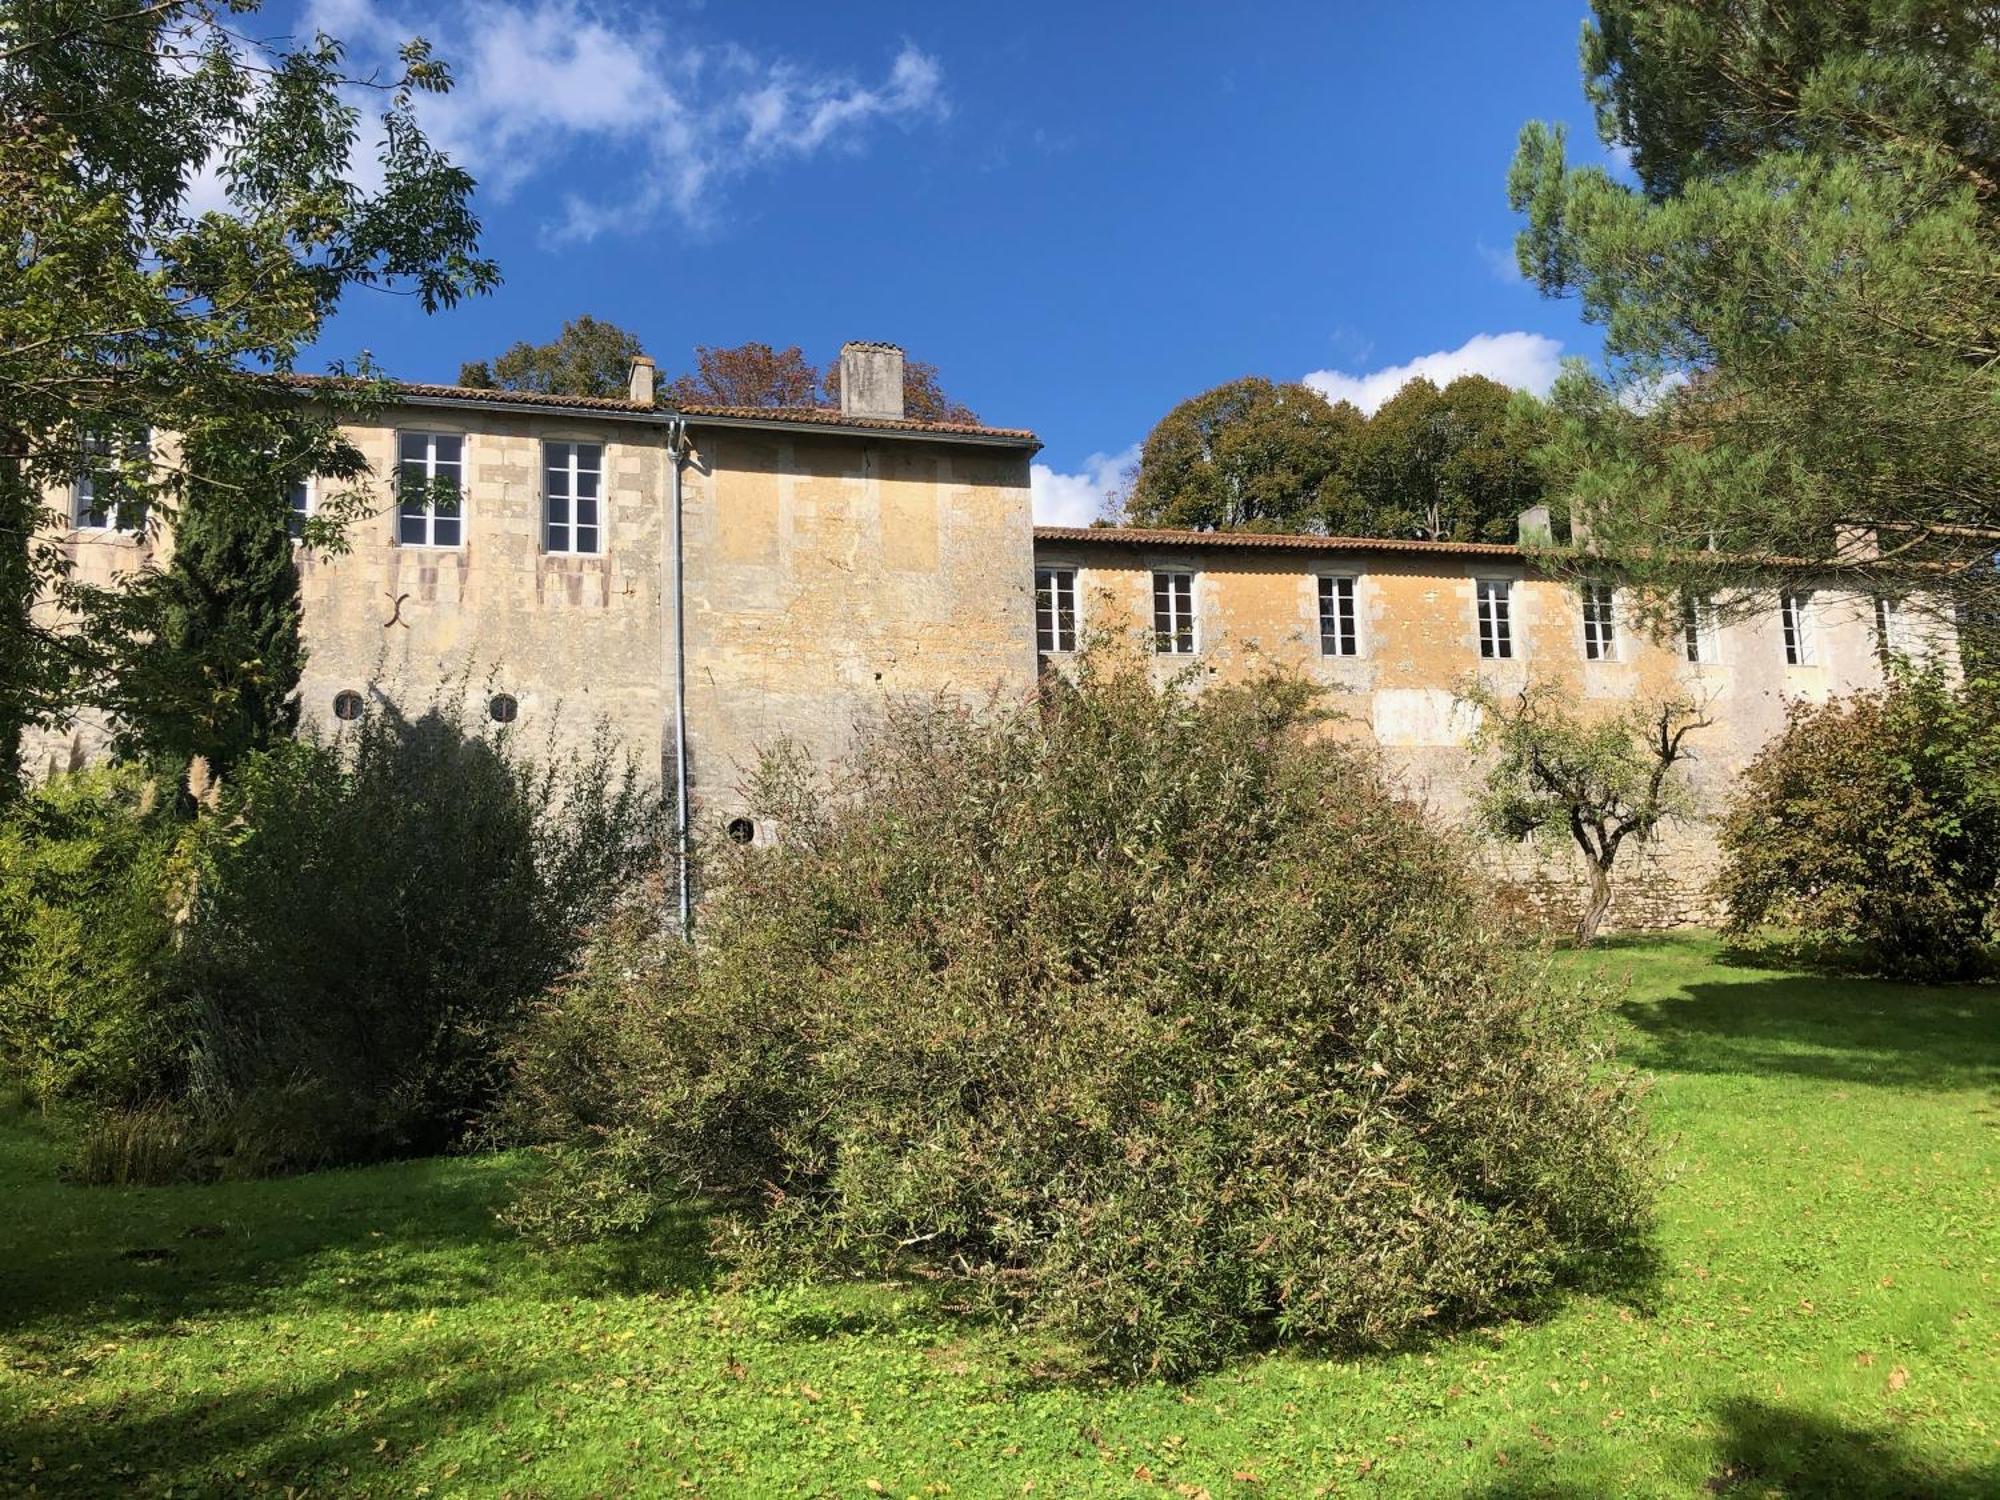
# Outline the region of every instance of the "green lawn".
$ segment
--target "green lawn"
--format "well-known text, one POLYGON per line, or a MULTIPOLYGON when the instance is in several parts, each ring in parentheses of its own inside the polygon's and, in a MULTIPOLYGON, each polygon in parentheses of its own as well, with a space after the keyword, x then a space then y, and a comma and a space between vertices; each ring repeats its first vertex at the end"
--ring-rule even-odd
POLYGON ((518 1159, 432 1161, 276 1183, 128 1191, 57 1186, 57 1147, 29 1121, 0 1125, 0 1494, 751 1495, 1277 1495, 1357 1492, 1506 1495, 2000 1495, 2000 997, 1993 990, 1900 988, 1726 965, 1709 940, 1621 944, 1589 959, 1633 981, 1622 1015, 1632 1060, 1658 1076, 1654 1108, 1668 1166, 1655 1268, 1615 1289, 1567 1296, 1540 1316, 1387 1357, 1265 1357, 1182 1387, 1079 1384, 1052 1378, 1020 1339, 931 1317, 919 1301, 874 1288, 749 1295, 712 1287, 690 1222, 639 1248, 537 1257, 493 1224, 518 1159))

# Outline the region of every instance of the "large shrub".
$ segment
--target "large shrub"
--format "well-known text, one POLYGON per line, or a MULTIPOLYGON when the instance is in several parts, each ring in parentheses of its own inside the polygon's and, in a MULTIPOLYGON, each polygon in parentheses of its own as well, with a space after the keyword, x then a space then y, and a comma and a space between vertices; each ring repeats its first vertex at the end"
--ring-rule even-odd
POLYGON ((1596 1048, 1597 1008, 1497 934, 1467 853, 1391 794, 1368 761, 1318 735, 1309 691, 1277 679, 1245 690, 1155 689, 1141 664, 1097 656, 1032 710, 978 718, 941 706, 899 714, 859 757, 855 783, 820 796, 795 775, 768 776, 764 790, 781 839, 732 854, 714 877, 696 950, 665 943, 643 912, 628 913, 524 1042, 516 1121, 550 1145, 555 1168, 516 1216, 546 1234, 632 1225, 671 1194, 697 1194, 718 1203, 721 1250, 749 1269, 923 1274, 1061 1333, 1125 1368, 1183 1371, 1270 1336, 1381 1343, 1490 1312, 1620 1241, 1642 1216, 1644 1174, 1634 1090, 1596 1048))
POLYGON ((1985 964, 1982 945, 1993 941, 2000 884, 2000 731, 1990 682, 1953 683, 1936 669, 1901 673, 1884 691, 1792 707, 1786 728, 1748 766, 1720 834, 1726 858, 1719 886, 1737 931, 1777 922, 1821 943, 1856 947, 1883 971, 1911 978, 1961 978, 1985 964))
POLYGON ((99 770, 59 776, 27 792, 0 819, 0 1075, 44 1107, 70 1097, 117 1104, 135 1101, 168 1086, 175 1074, 185 1019, 172 988, 174 914, 186 876, 182 831, 160 807, 157 789, 136 770, 99 770))
POLYGON ((506 730, 471 731, 450 707, 413 719, 372 713, 331 743, 305 738, 248 758, 211 819, 207 866, 183 953, 182 978, 196 1005, 195 1106, 231 1122, 230 1150, 265 1170, 444 1148, 456 1142, 491 1100, 501 1073, 500 1045, 530 1000, 575 964, 584 932, 622 881, 657 852, 657 809, 603 740, 577 757, 525 757, 506 730))

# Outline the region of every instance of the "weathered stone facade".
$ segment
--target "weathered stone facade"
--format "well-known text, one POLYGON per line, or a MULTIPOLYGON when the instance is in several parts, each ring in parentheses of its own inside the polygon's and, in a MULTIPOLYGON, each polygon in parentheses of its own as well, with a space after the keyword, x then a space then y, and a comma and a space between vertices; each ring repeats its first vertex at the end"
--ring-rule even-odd
MULTIPOLYGON (((1473 724, 1456 690, 1473 679, 1503 693, 1539 679, 1606 708, 1674 693, 1702 703, 1715 725, 1698 736, 1691 772, 1703 804, 1717 806, 1745 763, 1781 726, 1787 704, 1879 684, 1882 668, 1874 600, 1819 586, 1795 614, 1790 655, 1778 606, 1703 626, 1696 641, 1652 638, 1614 598, 1611 649, 1588 652, 1578 586, 1539 574, 1515 546, 1032 527, 1027 466, 1037 444, 1029 432, 904 420, 898 413, 902 356, 889 345, 844 350, 842 412, 658 407, 649 362, 635 369, 631 400, 581 400, 414 385, 378 422, 350 433, 378 475, 379 504, 339 555, 299 552, 310 658, 302 686, 306 715, 329 726, 338 696, 354 692, 413 708, 462 690, 480 713, 498 693, 512 699, 519 734, 575 744, 601 723, 668 786, 676 779, 676 682, 683 676, 691 809, 706 832, 746 812, 741 783, 764 749, 789 740, 823 763, 838 763, 860 726, 903 697, 1022 698, 1074 642, 1038 638, 1037 570, 1066 577, 1077 641, 1105 632, 1154 639, 1156 574, 1171 575, 1191 615, 1191 652, 1158 655, 1161 673, 1190 669, 1227 681, 1276 662, 1326 684, 1341 715, 1333 731, 1373 743, 1400 784, 1447 821, 1463 818, 1479 773, 1467 744, 1473 724), (416 540, 402 534, 392 480, 404 440, 456 444, 461 501, 456 535, 416 540), (577 445, 594 461, 597 529, 586 549, 552 546, 551 485, 550 463, 577 445), (1480 583, 1505 586, 1511 656, 1481 656, 1480 583), (1322 589, 1346 591, 1353 652, 1323 649, 1322 589)), ((1690 822, 1624 854, 1610 921, 1624 927, 1667 926, 1707 917, 1715 850, 1707 828, 1690 822)), ((1580 874, 1573 849, 1496 849, 1492 857, 1525 911, 1566 921, 1580 874)), ((171 539, 84 529, 62 534, 79 576, 97 583, 166 560, 171 539)), ((31 747, 32 764, 63 765, 97 750, 102 726, 85 725, 31 747)))
MULTIPOLYGON (((901 393, 901 354, 890 346, 851 347, 848 410, 799 412, 657 407, 650 399, 581 401, 437 387, 406 387, 406 401, 349 434, 372 465, 374 512, 348 529, 348 551, 299 550, 309 660, 301 685, 305 716, 329 728, 344 692, 412 708, 463 691, 478 714, 500 693, 514 699, 516 733, 574 746, 603 722, 649 772, 672 784, 675 739, 674 456, 678 444, 690 802, 701 822, 717 826, 741 812, 740 783, 763 749, 784 739, 829 762, 892 697, 957 694, 971 701, 1030 691, 1035 676, 1028 462, 1038 445, 1028 432, 906 420, 884 407, 901 393), (429 434, 458 440, 459 524, 449 546, 401 540, 394 483, 401 441, 429 434), (598 531, 588 552, 550 549, 547 462, 553 445, 584 444, 597 463, 598 531)), ((60 535, 78 578, 99 584, 170 559, 171 536, 76 528, 60 535)), ((66 765, 100 750, 105 727, 86 722, 30 744, 31 765, 66 765)), ((73 495, 49 494, 49 508, 74 517, 73 495)), ((635 395, 650 394, 650 365, 635 373, 635 395)))
MULTIPOLYGON (((1156 573, 1191 573, 1195 651, 1158 656, 1162 672, 1193 668, 1229 681, 1273 662, 1301 672, 1332 691, 1337 732, 1372 742, 1401 786, 1447 821, 1463 820, 1481 771, 1467 745, 1475 723, 1454 689, 1473 680, 1504 695, 1535 681, 1555 683, 1574 700, 1611 707, 1672 696, 1699 703, 1715 723, 1695 737, 1689 773, 1700 805, 1717 808, 1749 759, 1783 724, 1787 704, 1880 685, 1883 671, 1874 600, 1798 579, 1803 662, 1788 662, 1779 601, 1736 618, 1708 620, 1691 649, 1684 636, 1655 639, 1614 589, 1610 650, 1589 660, 1580 590, 1574 582, 1540 575, 1516 546, 1234 535, 1222 538, 1163 532, 1044 528, 1037 533, 1036 566, 1072 573, 1079 640, 1095 633, 1154 635, 1156 573), (1326 654, 1321 647, 1322 578, 1352 580, 1355 654, 1326 654), (1477 591, 1480 579, 1506 583, 1512 656, 1481 657, 1477 591)), ((1669 825, 1653 842, 1621 851, 1609 924, 1629 928, 1681 925, 1715 916, 1709 889, 1717 857, 1709 826, 1693 821, 1669 825)), ((1493 863, 1525 909, 1561 921, 1574 915, 1582 868, 1573 848, 1554 845, 1492 850, 1493 863)))

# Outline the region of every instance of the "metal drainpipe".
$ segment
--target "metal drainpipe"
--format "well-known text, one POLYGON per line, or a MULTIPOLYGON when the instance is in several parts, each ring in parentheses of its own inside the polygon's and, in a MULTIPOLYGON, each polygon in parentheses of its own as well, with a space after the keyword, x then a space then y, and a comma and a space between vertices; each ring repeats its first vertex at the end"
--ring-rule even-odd
POLYGON ((673 703, 674 707, 676 832, 679 918, 683 939, 691 942, 693 933, 688 742, 686 722, 686 674, 682 472, 686 459, 686 427, 684 419, 676 417, 668 422, 667 436, 670 465, 670 501, 672 536, 672 575, 674 655, 673 703))

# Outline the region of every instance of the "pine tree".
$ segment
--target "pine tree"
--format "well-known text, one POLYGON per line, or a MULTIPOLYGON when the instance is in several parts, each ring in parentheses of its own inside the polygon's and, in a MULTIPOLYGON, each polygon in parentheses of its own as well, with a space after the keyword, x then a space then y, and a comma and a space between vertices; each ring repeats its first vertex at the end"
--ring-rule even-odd
POLYGON ((301 635, 302 611, 286 495, 287 474, 259 443, 218 433, 188 443, 188 468, 198 476, 176 513, 171 560, 165 569, 131 585, 109 645, 115 689, 107 704, 118 718, 120 752, 178 765, 202 756, 216 773, 225 774, 247 755, 293 732, 300 716, 297 687, 307 653, 301 635))

